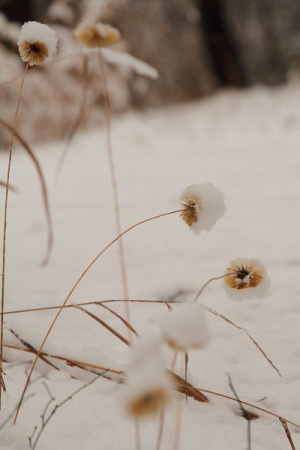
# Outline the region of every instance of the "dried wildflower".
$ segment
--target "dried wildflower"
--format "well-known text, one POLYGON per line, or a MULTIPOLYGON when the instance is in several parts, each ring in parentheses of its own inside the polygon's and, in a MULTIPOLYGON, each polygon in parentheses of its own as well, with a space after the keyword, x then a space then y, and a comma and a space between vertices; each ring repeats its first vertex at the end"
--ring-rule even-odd
POLYGON ((169 399, 169 391, 164 387, 166 386, 159 385, 155 386, 145 386, 143 390, 139 392, 137 390, 128 400, 127 407, 129 414, 135 417, 139 417, 147 415, 154 415, 159 413, 165 406, 169 399))
POLYGON ((224 197, 221 191, 217 189, 209 183, 206 184, 201 184, 188 186, 183 192, 180 197, 181 202, 183 209, 181 213, 182 218, 195 234, 199 234, 201 230, 210 231, 220 217, 222 217, 225 212, 224 197))
POLYGON ((21 28, 18 40, 18 44, 20 55, 22 60, 30 65, 39 65, 51 59, 56 52, 57 40, 55 32, 49 26, 36 22, 32 21, 30 22, 26 22, 21 28))
POLYGON ((110 25, 101 23, 95 25, 85 24, 80 24, 75 31, 75 35, 78 40, 84 45, 91 48, 106 47, 118 42, 120 38, 120 34, 118 30, 110 25))
POLYGON ((127 382, 123 393, 123 397, 126 411, 132 416, 137 417, 156 414, 161 411, 171 398, 171 383, 168 377, 163 363, 162 350, 158 339, 147 336, 139 340, 133 348, 131 355, 131 362, 126 372, 126 378, 127 382))
POLYGON ((269 285, 269 279, 264 266, 258 259, 253 259, 239 258, 232 261, 227 269, 226 268, 225 274, 229 274, 224 279, 224 286, 228 296, 234 299, 245 299, 258 298, 264 295, 269 285))
POLYGON ((181 304, 175 307, 164 315, 161 322, 161 328, 163 340, 171 347, 180 351, 186 351, 192 349, 197 349, 204 348, 209 342, 211 337, 204 312, 201 305, 193 303, 188 303, 184 304, 181 304))

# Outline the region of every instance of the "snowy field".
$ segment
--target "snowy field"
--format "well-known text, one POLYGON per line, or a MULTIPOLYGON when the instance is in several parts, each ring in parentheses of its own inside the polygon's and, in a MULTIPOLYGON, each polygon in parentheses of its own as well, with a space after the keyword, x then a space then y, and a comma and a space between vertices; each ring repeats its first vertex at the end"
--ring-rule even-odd
MULTIPOLYGON (((210 278, 222 275, 231 260, 238 257, 259 258, 265 265, 271 280, 270 292, 264 299, 235 302, 225 296, 221 280, 210 284, 199 300, 249 331, 281 373, 281 378, 245 333, 216 316, 206 313, 213 339, 204 350, 190 352, 188 381, 197 387, 234 397, 228 383, 228 373, 240 399, 278 415, 300 426, 299 394, 300 390, 300 286, 299 282, 300 254, 299 236, 300 212, 300 112, 299 107, 300 85, 293 85, 271 90, 259 87, 245 92, 224 92, 204 101, 145 114, 131 113, 112 122, 112 135, 121 209, 122 229, 155 215, 178 209, 180 194, 187 185, 210 182, 224 193, 227 211, 211 232, 195 236, 176 213, 136 227, 124 237, 130 299, 192 301, 199 288, 210 278)), ((52 142, 34 147, 46 178, 54 227, 54 246, 49 264, 44 268, 39 267, 46 249, 46 227, 38 179, 26 152, 14 145, 11 182, 21 193, 9 195, 7 247, 6 311, 61 305, 74 283, 89 263, 115 236, 112 196, 105 145, 105 129, 100 129, 76 136, 58 182, 55 177, 56 164, 64 147, 64 142, 52 142)), ((40 450, 95 450, 132 450, 136 448, 133 420, 124 414, 121 398, 123 385, 101 377, 58 408, 43 430, 36 447, 40 450)), ((37 365, 15 426, 10 417, 18 403, 30 366, 31 354, 6 348, 4 369, 7 392, 3 396, 0 417, 0 450, 23 450, 29 447, 29 436, 34 441, 41 428, 41 414, 47 414, 95 376, 62 361, 50 359, 61 370, 56 370, 41 362, 37 365)), ((174 446, 176 399, 167 408, 162 446, 163 450, 245 450, 249 448, 247 441, 247 421, 241 416, 238 402, 206 393, 211 403, 201 403, 182 395, 182 417, 180 442, 174 446)), ((116 370, 125 370, 130 357, 128 347, 88 315, 74 307, 62 312, 44 348, 48 353, 116 370)), ((117 245, 113 245, 91 268, 71 297, 70 303, 87 302, 122 298, 117 245)), ((9 330, 13 330, 25 341, 38 348, 55 314, 53 310, 5 315, 5 340, 24 349, 9 330)), ((287 450, 292 447, 278 418, 247 406, 260 417, 251 422, 251 450, 287 450)), ((157 303, 131 303, 132 324, 139 334, 158 333, 160 320, 167 306, 157 303)), ((158 417, 140 420, 142 450, 155 449, 158 430, 158 417)), ((128 331, 118 318, 99 306, 85 307, 126 337, 128 331)), ((288 424, 295 448, 300 448, 300 427, 288 424)), ((7 155, 0 154, 0 180, 5 180, 7 155)), ((123 303, 109 303, 112 309, 123 316, 123 303)), ((183 376, 183 359, 180 355, 174 371, 183 376)), ((164 347, 166 365, 170 368, 172 353, 164 347)), ((1 187, 1 213, 5 189, 1 187)))

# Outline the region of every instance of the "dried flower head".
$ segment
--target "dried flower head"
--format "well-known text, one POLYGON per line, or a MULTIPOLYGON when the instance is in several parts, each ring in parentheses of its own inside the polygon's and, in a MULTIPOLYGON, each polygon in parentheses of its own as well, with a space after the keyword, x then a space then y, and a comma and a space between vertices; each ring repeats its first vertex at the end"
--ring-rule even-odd
POLYGON ((120 34, 118 30, 110 25, 109 24, 97 23, 96 25, 84 24, 80 24, 75 31, 75 35, 78 40, 84 45, 91 48, 106 47, 118 42, 120 38, 120 34))
POLYGON ((145 336, 137 341, 131 352, 131 362, 126 371, 126 385, 123 392, 123 396, 126 412, 132 416, 137 417, 159 413, 171 398, 171 382, 167 375, 163 361, 161 343, 158 339, 149 336, 145 336))
POLYGON ((221 191, 220 191, 209 183, 205 184, 201 184, 188 186, 183 192, 180 197, 181 202, 183 209, 181 213, 182 218, 195 234, 199 234, 201 230, 210 231, 220 217, 222 217, 226 210, 224 203, 224 197, 221 191))
POLYGON ((55 54, 57 45, 57 38, 55 33, 49 26, 36 22, 32 21, 30 22, 26 22, 22 27, 19 34, 18 44, 20 55, 22 60, 30 65, 39 65, 51 59, 54 54, 55 54))
POLYGON ((229 274, 224 279, 224 286, 228 296, 234 299, 243 299, 258 298, 264 295, 269 285, 269 279, 264 266, 258 259, 253 259, 239 258, 232 261, 227 269, 226 268, 225 274, 229 274))
POLYGON ((211 336, 203 309, 202 309, 201 305, 194 303, 185 303, 174 307, 172 310, 164 314, 161 323, 161 328, 163 340, 171 347, 177 350, 184 351, 192 349, 200 349, 205 347, 209 343, 211 336))
POLYGON ((165 389, 165 386, 152 386, 146 387, 142 392, 137 392, 128 399, 127 408, 130 415, 135 417, 139 417, 149 415, 154 415, 159 413, 165 406, 169 400, 169 390, 165 389))

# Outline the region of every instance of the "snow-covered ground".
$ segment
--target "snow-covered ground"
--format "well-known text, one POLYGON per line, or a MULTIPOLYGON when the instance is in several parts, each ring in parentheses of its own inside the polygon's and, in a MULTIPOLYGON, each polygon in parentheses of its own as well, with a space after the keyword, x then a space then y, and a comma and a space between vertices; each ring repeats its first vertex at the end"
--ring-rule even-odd
MULTIPOLYGON (((130 299, 173 300, 192 301, 199 288, 211 277, 222 275, 231 260, 240 257, 261 259, 267 268, 272 288, 264 299, 234 302, 227 298, 219 280, 210 284, 202 294, 200 302, 216 310, 250 333, 281 372, 281 378, 246 335, 218 317, 207 313, 213 339, 205 350, 190 352, 188 381, 197 387, 233 396, 228 381, 228 373, 240 398, 300 425, 299 393, 300 389, 300 291, 299 278, 300 256, 299 236, 300 214, 300 112, 299 107, 300 85, 293 84, 277 89, 256 88, 245 92, 224 92, 204 101, 144 114, 132 113, 113 121, 113 148, 118 181, 123 229, 152 216, 179 208, 179 195, 189 184, 210 182, 224 193, 227 211, 212 231, 195 236, 177 214, 151 221, 129 232, 124 238, 130 299)), ((46 227, 38 181, 30 160, 23 150, 14 147, 11 183, 19 187, 20 194, 10 194, 7 241, 6 311, 60 305, 79 276, 101 249, 115 237, 112 195, 105 146, 105 130, 100 128, 90 133, 77 135, 58 182, 55 177, 56 164, 65 144, 60 141, 34 147, 47 181, 54 227, 54 247, 50 262, 44 269, 39 266, 46 249, 46 227)), ((124 414, 120 398, 124 386, 100 377, 59 408, 45 427, 36 448, 41 450, 94 449, 131 450, 135 448, 134 422, 124 414)), ((16 424, 10 419, 0 432, 0 450, 22 450, 29 447, 28 438, 37 426, 34 441, 41 427, 41 417, 50 398, 48 390, 55 399, 48 407, 48 412, 95 376, 56 360, 50 360, 62 370, 53 370, 43 363, 38 363, 16 424)), ((240 416, 238 404, 231 400, 207 394, 211 403, 199 403, 192 399, 182 403, 180 450, 247 450, 247 421, 240 416)), ((78 310, 70 308, 62 312, 45 346, 48 353, 118 370, 125 369, 129 358, 128 347, 89 316, 78 310)), ((122 298, 117 245, 113 245, 91 268, 71 297, 70 303, 122 298)), ((14 410, 19 400, 29 369, 30 354, 6 349, 4 369, 7 392, 3 394, 0 427, 14 410)), ((13 342, 9 329, 34 346, 39 346, 55 314, 54 310, 5 315, 5 338, 13 342)), ((279 419, 253 409, 261 417, 251 423, 251 450, 282 450, 291 448, 279 419)), ((165 305, 133 303, 131 307, 132 323, 140 335, 157 332, 165 305)), ((159 418, 141 420, 141 446, 142 450, 155 449, 159 418)), ((167 410, 162 449, 174 449, 176 401, 167 410)), ((127 332, 120 320, 108 311, 94 305, 87 308, 125 336, 127 332)), ((300 448, 300 428, 288 425, 296 448, 300 448)), ((0 181, 5 179, 7 155, 0 154, 0 181)), ((123 303, 110 303, 110 307, 123 315, 123 303)), ((183 376, 183 362, 180 356, 175 371, 183 376)), ((165 349, 166 364, 170 365, 171 354, 165 349)), ((5 189, 1 188, 1 212, 5 189)))

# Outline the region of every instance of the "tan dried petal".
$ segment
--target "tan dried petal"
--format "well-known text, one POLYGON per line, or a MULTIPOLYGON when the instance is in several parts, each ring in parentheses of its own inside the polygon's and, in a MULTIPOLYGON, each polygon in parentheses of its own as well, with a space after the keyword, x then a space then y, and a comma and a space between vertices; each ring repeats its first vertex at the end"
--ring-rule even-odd
POLYGON ((227 285, 232 288, 238 290, 248 288, 252 288, 258 286, 264 278, 264 270, 254 263, 248 263, 247 265, 243 265, 239 266, 239 265, 233 263, 231 266, 226 269, 225 274, 231 273, 231 275, 226 276, 224 280, 227 285))
POLYGON ((111 45, 119 41, 120 37, 119 31, 115 28, 107 24, 100 24, 95 25, 83 24, 78 27, 75 31, 75 35, 80 42, 84 45, 91 48, 106 47, 111 45))
POLYGON ((198 211, 200 210, 201 206, 200 198, 198 196, 191 194, 187 194, 185 198, 182 199, 182 207, 184 208, 180 215, 184 221, 185 221, 188 226, 191 226, 198 221, 198 211))
POLYGON ((22 60, 32 65, 38 65, 44 63, 47 58, 49 53, 48 48, 43 42, 35 41, 30 41, 26 40, 19 44, 19 50, 22 60))
POLYGON ((128 405, 128 409, 130 414, 135 417, 140 417, 140 416, 157 414, 163 407, 167 402, 169 397, 167 391, 161 388, 157 388, 143 394, 136 399, 132 399, 128 405))

